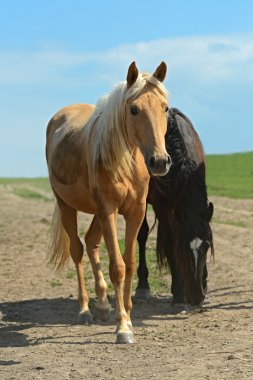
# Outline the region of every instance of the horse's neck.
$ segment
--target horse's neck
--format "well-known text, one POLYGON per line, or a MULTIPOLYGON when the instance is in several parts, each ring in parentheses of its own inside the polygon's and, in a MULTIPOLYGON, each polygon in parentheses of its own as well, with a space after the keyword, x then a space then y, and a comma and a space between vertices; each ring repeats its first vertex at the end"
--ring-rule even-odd
POLYGON ((150 178, 150 177, 143 155, 140 150, 137 146, 133 147, 132 147, 133 167, 133 177, 134 179, 137 178, 140 180, 144 180, 144 181, 150 178))

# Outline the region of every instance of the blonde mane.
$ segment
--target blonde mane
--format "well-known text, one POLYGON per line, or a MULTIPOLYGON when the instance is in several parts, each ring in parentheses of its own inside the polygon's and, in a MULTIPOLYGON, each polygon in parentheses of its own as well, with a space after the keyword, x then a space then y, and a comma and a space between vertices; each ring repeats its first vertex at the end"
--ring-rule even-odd
POLYGON ((132 171, 134 163, 132 157, 132 153, 130 145, 128 141, 125 119, 125 108, 127 101, 131 101, 137 97, 142 91, 146 84, 150 83, 156 87, 162 96, 168 98, 168 93, 164 85, 150 74, 139 74, 135 83, 129 89, 126 81, 120 83, 115 86, 111 93, 98 100, 95 110, 84 128, 84 134, 86 154, 90 177, 91 185, 96 185, 99 167, 101 163, 112 180, 117 181, 121 180, 126 176, 132 179, 132 171))

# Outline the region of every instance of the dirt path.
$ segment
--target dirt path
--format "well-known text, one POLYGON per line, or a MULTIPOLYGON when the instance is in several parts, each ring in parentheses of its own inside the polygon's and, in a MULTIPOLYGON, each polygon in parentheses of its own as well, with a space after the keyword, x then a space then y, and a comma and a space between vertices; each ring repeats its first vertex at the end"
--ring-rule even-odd
MULTIPOLYGON (((149 302, 139 302, 134 305, 133 319, 136 345, 115 345, 113 314, 111 321, 105 325, 81 326, 75 323, 78 310, 76 298, 76 280, 72 265, 58 278, 45 264, 48 230, 54 203, 41 200, 29 200, 13 195, 9 186, 0 186, 0 368, 0 379, 122 379, 226 379, 253 379, 253 200, 244 200, 240 201, 221 198, 212 198, 215 205, 215 214, 213 226, 216 252, 216 263, 209 263, 209 290, 204 307, 201 311, 187 315, 173 316, 167 314, 170 300, 170 293, 153 297, 149 302)), ((82 219, 83 227, 88 220, 82 219)))

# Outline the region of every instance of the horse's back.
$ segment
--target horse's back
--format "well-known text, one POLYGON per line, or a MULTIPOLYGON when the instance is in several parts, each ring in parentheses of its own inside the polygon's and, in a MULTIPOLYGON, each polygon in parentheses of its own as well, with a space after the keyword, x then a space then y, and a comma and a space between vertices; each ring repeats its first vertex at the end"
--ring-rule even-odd
POLYGON ((57 112, 51 119, 48 124, 47 131, 47 145, 49 144, 52 137, 55 131, 60 129, 62 130, 57 132, 64 134, 67 130, 73 130, 71 131, 77 130, 83 127, 87 122, 94 110, 96 106, 88 104, 77 104, 73 105, 67 106, 57 112))
POLYGON ((92 105, 82 104, 68 106, 63 108, 54 115, 49 122, 47 127, 46 156, 49 168, 55 161, 62 162, 74 150, 78 154, 78 148, 82 132, 81 130, 87 122, 93 112, 95 107, 92 105))

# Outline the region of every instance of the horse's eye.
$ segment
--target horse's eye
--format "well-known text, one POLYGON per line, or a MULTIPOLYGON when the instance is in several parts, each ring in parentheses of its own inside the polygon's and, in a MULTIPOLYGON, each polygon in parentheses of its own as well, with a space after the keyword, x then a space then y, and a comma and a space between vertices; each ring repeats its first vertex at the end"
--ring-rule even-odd
POLYGON ((166 106, 165 109, 165 113, 167 113, 169 109, 168 110, 168 106, 166 106))
POLYGON ((137 115, 139 111, 138 110, 137 106, 131 106, 130 111, 132 115, 137 115))

